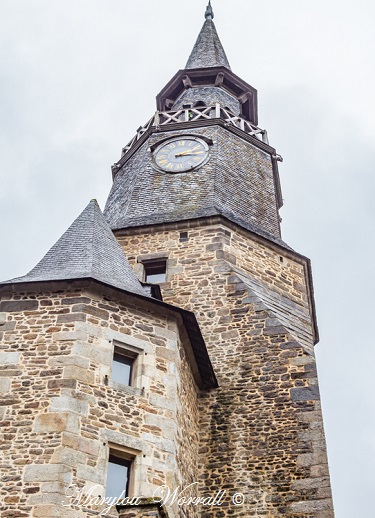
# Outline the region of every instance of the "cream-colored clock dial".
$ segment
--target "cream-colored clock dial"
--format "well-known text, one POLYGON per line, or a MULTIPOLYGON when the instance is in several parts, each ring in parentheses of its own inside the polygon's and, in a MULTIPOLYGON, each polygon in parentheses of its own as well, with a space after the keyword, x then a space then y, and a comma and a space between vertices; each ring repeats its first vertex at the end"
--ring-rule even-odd
POLYGON ((165 172, 174 173, 186 172, 194 169, 201 165, 208 159, 209 151, 207 143, 201 139, 193 137, 183 137, 179 138, 174 138, 162 143, 161 145, 156 148, 153 154, 153 162, 157 168, 165 172))

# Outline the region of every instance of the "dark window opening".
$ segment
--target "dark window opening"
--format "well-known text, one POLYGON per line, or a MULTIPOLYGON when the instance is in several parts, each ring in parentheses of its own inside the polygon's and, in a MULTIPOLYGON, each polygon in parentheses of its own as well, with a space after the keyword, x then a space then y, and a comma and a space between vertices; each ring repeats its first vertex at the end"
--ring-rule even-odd
POLYGON ((188 232, 180 232, 180 242, 188 241, 189 237, 188 236, 188 232))
POLYGON ((159 285, 157 284, 150 284, 142 283, 143 288, 146 294, 158 300, 163 301, 161 290, 159 285))
POLYGON ((116 348, 114 354, 113 358, 112 371, 112 379, 113 381, 121 384, 130 386, 132 382, 132 375, 134 364, 136 359, 136 355, 133 356, 126 351, 122 351, 116 348))
POLYGON ((129 490, 129 482, 131 465, 131 461, 127 459, 122 458, 112 454, 109 455, 107 478, 106 487, 106 497, 115 497, 119 498, 128 496, 129 490))
POLYGON ((162 283, 166 281, 166 260, 158 260, 160 261, 155 261, 144 263, 145 273, 145 283, 151 283, 157 284, 162 283))
POLYGON ((205 107, 207 106, 206 103, 205 103, 202 101, 197 101, 194 105, 195 109, 197 107, 205 107))

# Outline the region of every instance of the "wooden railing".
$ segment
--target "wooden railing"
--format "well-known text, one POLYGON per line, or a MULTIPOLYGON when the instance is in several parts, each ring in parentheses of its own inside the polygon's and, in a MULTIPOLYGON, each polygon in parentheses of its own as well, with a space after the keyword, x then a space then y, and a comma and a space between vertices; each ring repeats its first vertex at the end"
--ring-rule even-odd
POLYGON ((175 111, 157 111, 153 117, 142 127, 138 128, 136 135, 133 138, 122 150, 122 157, 126 154, 142 136, 149 128, 153 127, 157 128, 171 124, 190 122, 211 119, 223 119, 227 125, 233 125, 248 134, 267 144, 269 143, 266 130, 261 129, 242 118, 235 115, 228 109, 222 107, 218 102, 214 106, 193 108, 191 107, 175 111))

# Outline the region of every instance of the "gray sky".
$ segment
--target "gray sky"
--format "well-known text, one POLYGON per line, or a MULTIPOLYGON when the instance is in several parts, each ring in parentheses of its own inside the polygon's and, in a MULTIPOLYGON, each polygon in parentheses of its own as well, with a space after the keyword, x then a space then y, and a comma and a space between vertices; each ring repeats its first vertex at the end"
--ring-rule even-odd
MULTIPOLYGON (((375 40, 374 35, 375 3, 371 0, 314 0, 271 0, 260 2, 245 0, 213 0, 216 26, 234 72, 259 90, 259 125, 267 129, 271 143, 284 158, 280 171, 285 204, 282 210, 284 241, 312 259, 321 342, 316 348, 336 514, 337 518, 366 517, 372 515, 375 465, 374 365, 375 355, 373 343, 374 245, 375 66, 375 40)), ((92 198, 97 198, 103 209, 111 184, 110 165, 119 159, 121 149, 133 136, 136 129, 150 119, 155 109, 155 96, 179 68, 183 68, 203 22, 206 0, 140 0, 0 0, 0 222, 1 244, 0 279, 6 279, 27 273, 66 229, 92 198)))

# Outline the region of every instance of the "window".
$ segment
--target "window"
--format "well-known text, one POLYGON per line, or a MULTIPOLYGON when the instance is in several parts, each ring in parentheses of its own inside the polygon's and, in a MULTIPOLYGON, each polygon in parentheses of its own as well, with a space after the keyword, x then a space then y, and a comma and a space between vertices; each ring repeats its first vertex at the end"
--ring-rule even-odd
POLYGON ((119 498, 128 496, 129 492, 129 486, 131 466, 132 462, 130 458, 119 456, 117 454, 122 452, 110 452, 108 463, 107 479, 106 486, 106 497, 115 497, 119 498))
POLYGON ((115 347, 113 359, 112 370, 112 381, 116 382, 121 384, 130 386, 132 383, 132 377, 137 354, 119 347, 115 347))
POLYGON ((145 283, 152 283, 157 284, 162 283, 166 281, 166 260, 149 261, 144 263, 145 275, 145 283))
MULTIPOLYGON (((109 329, 105 331, 106 339, 112 344, 112 348, 101 371, 104 385, 108 386, 118 391, 127 393, 140 395, 143 389, 149 385, 149 377, 145 375, 144 368, 145 357, 149 354, 154 354, 153 348, 150 343, 135 337, 109 329)), ((158 285, 153 285, 158 288, 158 285)))

